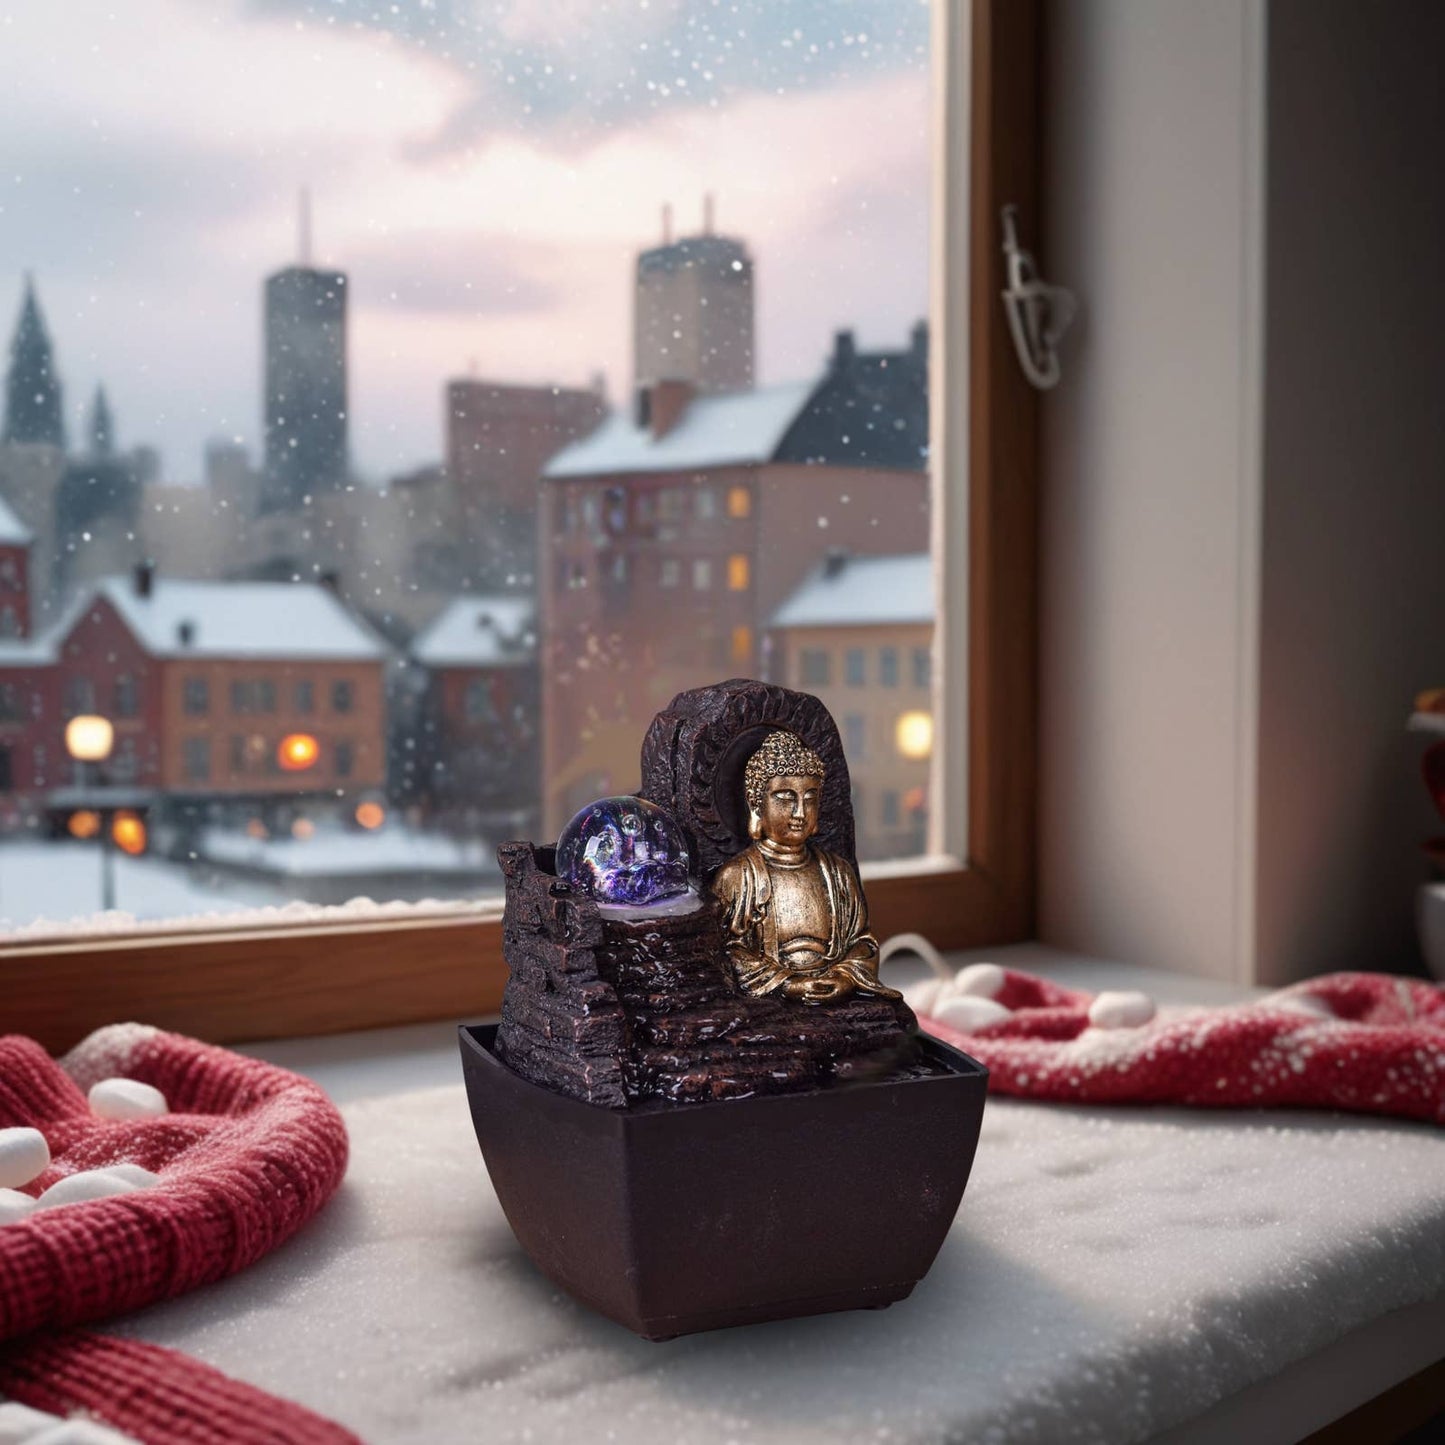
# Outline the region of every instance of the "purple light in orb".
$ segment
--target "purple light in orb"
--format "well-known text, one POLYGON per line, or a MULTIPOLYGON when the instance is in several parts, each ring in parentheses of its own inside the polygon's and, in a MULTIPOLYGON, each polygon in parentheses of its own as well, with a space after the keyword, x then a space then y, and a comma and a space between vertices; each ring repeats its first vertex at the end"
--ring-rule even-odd
POLYGON ((557 875, 600 902, 627 905, 647 904, 683 893, 688 889, 689 854, 679 826, 659 807, 641 798, 625 795, 602 798, 581 809, 564 827, 558 841, 556 859, 557 875))

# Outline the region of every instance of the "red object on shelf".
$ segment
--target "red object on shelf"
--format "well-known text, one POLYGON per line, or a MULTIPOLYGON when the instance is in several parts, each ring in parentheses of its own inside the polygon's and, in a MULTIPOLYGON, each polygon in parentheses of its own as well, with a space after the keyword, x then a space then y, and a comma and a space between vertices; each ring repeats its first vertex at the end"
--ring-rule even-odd
POLYGON ((1094 996, 1007 968, 993 1000, 1011 1011, 1009 1016, 966 1034, 920 1012, 921 1028, 981 1061, 990 1071, 990 1092, 1036 1099, 1100 1104, 1167 1103, 1212 1107, 1292 1107, 1331 1108, 1445 1122, 1445 988, 1419 979, 1367 973, 1336 973, 1308 980, 1247 1004, 1227 1007, 1163 1010, 1150 1023, 1136 1027, 1091 1027, 1089 1011, 1094 996))
POLYGON ((319 1086, 279 1068, 179 1036, 132 1024, 99 1030, 58 1063, 29 1038, 0 1037, 0 1125, 40 1128, 50 1145, 53 1164, 25 1190, 35 1196, 63 1176, 124 1161, 160 1174, 157 1185, 133 1193, 41 1210, 0 1229, 0 1395, 58 1414, 82 1409, 144 1441, 267 1441, 301 1445, 338 1445, 355 1439, 338 1425, 236 1382, 172 1350, 97 1336, 68 1328, 122 1314, 218 1280, 247 1266, 293 1235, 333 1195, 345 1172, 348 1139, 339 1113, 319 1086), (109 1076, 137 1079, 162 1091, 172 1112, 141 1120, 105 1121, 91 1113, 85 1091, 109 1076))
POLYGON ((1441 817, 1445 819, 1445 742, 1437 742, 1427 749, 1422 762, 1422 772, 1428 790, 1441 817))

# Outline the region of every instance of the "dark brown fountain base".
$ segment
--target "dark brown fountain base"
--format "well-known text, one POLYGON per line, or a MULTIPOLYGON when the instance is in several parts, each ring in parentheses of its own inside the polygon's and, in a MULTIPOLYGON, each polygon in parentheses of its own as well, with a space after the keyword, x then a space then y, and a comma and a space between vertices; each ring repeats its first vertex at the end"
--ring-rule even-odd
POLYGON ((496 1026, 461 1028, 460 1045, 472 1119, 493 1185, 518 1241, 540 1270, 579 1300, 646 1338, 660 1340, 708 1329, 846 1309, 883 1307, 905 1298, 933 1263, 961 1201, 981 1127, 988 1074, 978 1062, 931 1039, 919 1042, 920 1064, 932 1070, 875 1082, 838 1084, 805 1092, 680 1105, 661 1103, 622 1109, 589 1104, 527 1081, 495 1056, 496 1026))

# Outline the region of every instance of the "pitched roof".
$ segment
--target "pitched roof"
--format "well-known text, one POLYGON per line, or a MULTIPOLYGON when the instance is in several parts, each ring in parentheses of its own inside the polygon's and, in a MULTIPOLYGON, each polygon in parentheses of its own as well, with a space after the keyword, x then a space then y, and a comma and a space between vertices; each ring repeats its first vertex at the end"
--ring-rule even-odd
POLYGON ((154 656, 162 658, 258 658, 290 660, 382 661, 386 655, 382 643, 324 586, 308 583, 200 581, 154 578, 149 597, 140 596, 131 580, 113 577, 100 582, 95 592, 85 595, 67 616, 71 627, 100 595, 111 603, 142 645, 154 656))
POLYGON ((615 411, 589 436, 563 449, 549 463, 543 476, 553 479, 622 473, 673 471, 766 462, 774 456, 788 431, 805 407, 819 383, 811 381, 694 398, 674 427, 658 440, 628 412, 615 411))
POLYGON ((25 545, 33 540, 33 532, 23 524, 5 500, 0 497, 0 545, 25 545))
POLYGON ((416 636, 411 649, 416 660, 429 667, 475 667, 516 665, 532 661, 536 651, 535 608, 531 598, 505 594, 463 596, 456 598, 416 636))
POLYGON ((777 609, 769 623, 772 628, 932 623, 935 613, 932 564, 928 553, 870 557, 833 557, 822 562, 777 609))

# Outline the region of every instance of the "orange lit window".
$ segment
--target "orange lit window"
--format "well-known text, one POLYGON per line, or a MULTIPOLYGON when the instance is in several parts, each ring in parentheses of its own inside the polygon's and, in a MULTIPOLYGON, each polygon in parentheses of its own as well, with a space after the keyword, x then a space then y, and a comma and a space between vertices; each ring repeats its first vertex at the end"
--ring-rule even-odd
POLYGON ((748 589, 750 578, 750 570, 748 556, 741 554, 734 554, 729 558, 728 567, 728 587, 734 591, 742 591, 748 589))
POLYGON ((728 514, 730 518, 741 519, 749 516, 751 509, 751 494, 748 488, 744 486, 734 486, 729 490, 727 502, 728 514))
POLYGON ((753 645, 753 636, 752 629, 744 624, 732 629, 731 648, 732 661, 736 664, 750 663, 752 659, 753 645))

